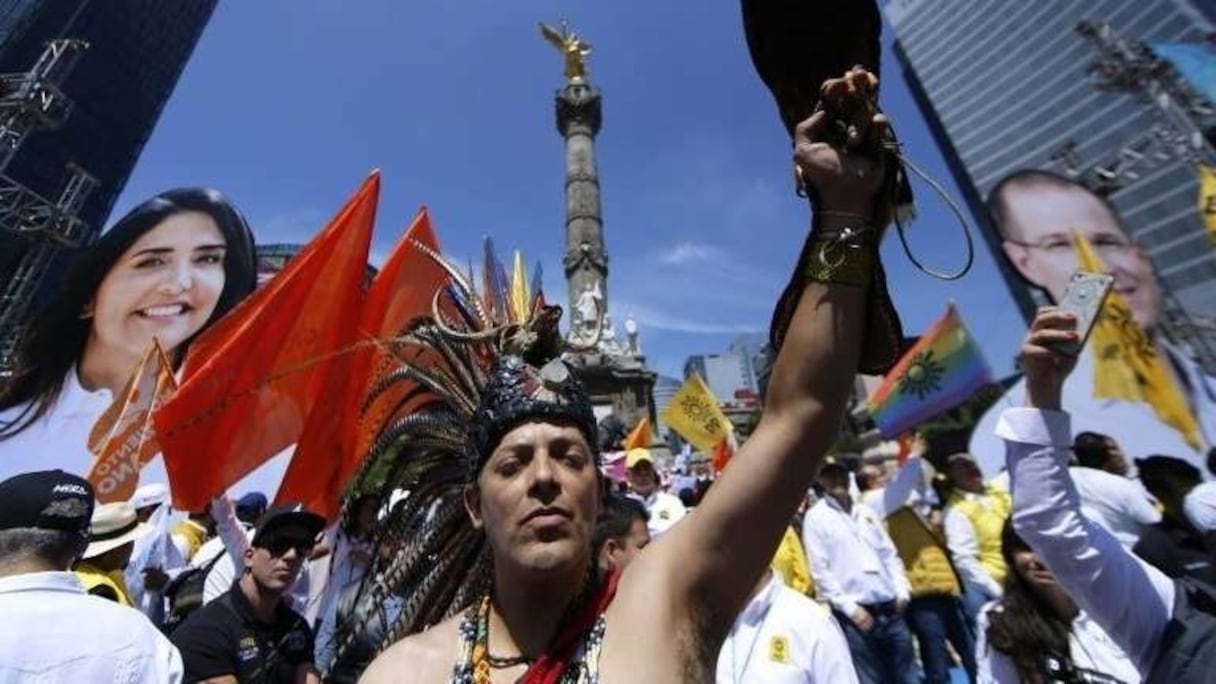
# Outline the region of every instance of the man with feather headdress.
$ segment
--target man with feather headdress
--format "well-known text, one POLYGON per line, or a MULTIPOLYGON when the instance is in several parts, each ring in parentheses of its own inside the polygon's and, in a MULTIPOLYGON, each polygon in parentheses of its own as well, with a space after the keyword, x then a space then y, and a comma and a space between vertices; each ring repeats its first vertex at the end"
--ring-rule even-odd
MULTIPOLYGON (((693 514, 639 554, 623 574, 601 575, 591 555, 592 536, 604 490, 595 418, 587 394, 560 358, 556 308, 540 304, 506 317, 473 287, 460 268, 446 265, 453 284, 436 298, 432 315, 413 324, 402 339, 400 381, 397 404, 414 407, 388 426, 372 448, 372 459, 392 458, 391 484, 411 491, 383 529, 381 541, 404 549, 374 570, 364 596, 356 602, 347 629, 352 642, 389 595, 404 598, 401 612, 380 641, 384 650, 364 673, 364 682, 523 682, 527 684, 712 681, 721 643, 762 575, 838 429, 855 374, 861 364, 882 365, 894 351, 888 344, 893 320, 878 260, 878 241, 890 212, 890 165, 879 151, 890 138, 885 119, 875 113, 876 80, 861 68, 824 86, 825 108, 813 105, 790 125, 799 180, 814 202, 810 231, 775 322, 779 348, 761 423, 693 514)), ((855 49, 836 56, 855 65, 855 49)))
POLYGON ((456 283, 444 314, 440 305, 406 337, 442 361, 411 369, 411 381, 435 395, 380 442, 397 445, 398 466, 412 490, 390 532, 411 540, 409 549, 379 571, 366 603, 372 607, 388 593, 400 593, 407 603, 385 642, 413 634, 384 651, 363 675, 366 682, 620 682, 705 681, 713 677, 718 648, 763 571, 836 432, 859 361, 859 340, 865 333, 864 305, 877 254, 877 231, 870 220, 883 173, 880 165, 857 149, 886 128, 883 119, 853 121, 854 136, 829 142, 828 117, 820 112, 797 127, 795 159, 819 199, 805 251, 824 255, 803 274, 800 298, 775 365, 763 420, 696 511, 681 525, 645 549, 622 576, 598 577, 589 548, 603 489, 594 417, 587 395, 562 361, 536 350, 555 350, 525 321, 491 321, 472 289, 456 283))

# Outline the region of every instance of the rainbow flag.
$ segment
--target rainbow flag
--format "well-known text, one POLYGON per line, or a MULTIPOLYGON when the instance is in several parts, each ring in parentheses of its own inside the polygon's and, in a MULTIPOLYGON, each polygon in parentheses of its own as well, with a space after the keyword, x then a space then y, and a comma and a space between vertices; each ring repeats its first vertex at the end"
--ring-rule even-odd
POLYGON ((951 302, 944 314, 902 358, 868 399, 869 412, 884 438, 893 438, 967 401, 975 392, 991 382, 991 371, 951 302))

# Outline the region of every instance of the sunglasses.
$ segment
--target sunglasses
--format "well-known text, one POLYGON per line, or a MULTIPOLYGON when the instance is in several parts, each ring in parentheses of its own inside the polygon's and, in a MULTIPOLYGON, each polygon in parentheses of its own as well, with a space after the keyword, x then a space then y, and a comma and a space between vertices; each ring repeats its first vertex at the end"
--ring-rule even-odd
POLYGON ((294 549, 299 556, 305 557, 310 556, 315 546, 313 540, 307 540, 284 538, 268 539, 259 546, 264 549, 274 557, 280 557, 286 554, 289 550, 294 549))

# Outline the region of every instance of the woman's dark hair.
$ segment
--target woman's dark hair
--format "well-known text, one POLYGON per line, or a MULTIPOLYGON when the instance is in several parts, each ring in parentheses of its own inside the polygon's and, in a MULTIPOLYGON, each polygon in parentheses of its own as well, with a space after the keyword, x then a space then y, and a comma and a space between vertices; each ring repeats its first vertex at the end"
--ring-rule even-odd
POLYGON ((1072 448, 1080 466, 1102 470, 1110 456, 1109 437, 1100 433, 1085 431, 1076 435, 1072 448))
MULTIPOLYGON (((0 425, 0 440, 16 435, 49 411, 61 393, 66 375, 81 360, 93 322, 81 316, 104 279, 121 256, 141 237, 170 217, 184 212, 200 212, 210 216, 226 242, 224 261, 225 281, 214 311, 199 332, 215 322, 256 288, 256 258, 252 232, 241 213, 219 191, 203 188, 184 188, 166 191, 136 206, 76 257, 54 300, 34 319, 19 348, 13 374, 0 383, 0 411, 28 403, 25 410, 13 420, 0 425)), ((178 346, 170 359, 176 368, 181 362, 193 337, 178 346)))
POLYGON ((1017 572, 1013 557, 1016 552, 1032 550, 1014 531, 1011 522, 1007 521, 1002 532, 1002 555, 1008 568, 1003 595, 998 604, 998 609, 990 611, 987 635, 989 645, 1009 658, 1013 663, 1022 681, 1033 683, 1046 681, 1044 677, 1047 657, 1069 661, 1071 624, 1056 613, 1045 600, 1017 572))

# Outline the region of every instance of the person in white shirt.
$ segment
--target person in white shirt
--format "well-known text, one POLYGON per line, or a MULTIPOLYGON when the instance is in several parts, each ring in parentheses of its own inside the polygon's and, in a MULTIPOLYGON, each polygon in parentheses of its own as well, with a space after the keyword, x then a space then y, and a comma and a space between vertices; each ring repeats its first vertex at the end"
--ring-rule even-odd
MULTIPOLYGON (((1176 456, 1203 470, 1207 451, 1216 441, 1216 378, 1180 348, 1170 343, 1160 331, 1163 310, 1161 290, 1152 261, 1130 236, 1113 205, 1081 184, 1045 170, 1019 170, 995 184, 988 199, 1009 262, 1027 281, 1045 291, 1058 303, 1079 263, 1072 236, 1076 230, 1086 237, 1115 280, 1114 289, 1126 300, 1134 318, 1175 376, 1175 384, 1200 426, 1201 445, 1188 444, 1181 433, 1162 421, 1147 402, 1116 399, 1099 399, 1094 396, 1095 366, 1094 348, 1087 345, 1076 362, 1076 368, 1062 386, 1062 408, 1069 413, 1074 431, 1095 430, 1111 435, 1132 459, 1158 454, 1176 456)), ((1006 448, 993 432, 1004 410, 1021 405, 1028 385, 1023 378, 986 412, 973 432, 969 450, 978 458, 986 474, 992 477, 1001 469, 1006 448)))
POLYGON ((749 602, 737 618, 719 654, 716 669, 715 684, 855 684, 859 679, 848 654, 847 643, 840 627, 827 609, 788 587, 770 570, 766 570, 749 602))
POLYGON ((1086 517, 1101 525, 1109 531, 1127 548, 1132 549, 1139 540, 1144 527, 1161 522, 1161 514, 1150 500, 1147 492, 1137 482, 1093 468, 1081 466, 1069 468, 1081 498, 1082 509, 1086 517))
POLYGON ((911 684, 919 682, 911 633, 902 615, 910 599, 910 586, 901 560, 887 532, 874 512, 864 505, 855 505, 849 490, 849 473, 842 465, 831 463, 824 466, 816 480, 825 494, 807 513, 803 526, 803 539, 819 594, 830 602, 844 631, 860 682, 870 683, 904 682, 911 684))
POLYGON ((1020 362, 1027 375, 1026 408, 1010 409, 1003 414, 996 433, 1007 443, 1007 461, 1013 493, 1013 527, 1054 575, 1062 588, 1090 618, 1105 630, 1147 680, 1165 682, 1207 681, 1216 669, 1216 593, 1190 580, 1175 581, 1126 550, 1107 530, 1083 516, 1078 495, 1067 468, 1071 438, 1070 415, 1061 410, 1061 389, 1076 359, 1056 350, 1056 344, 1078 341, 1076 316, 1054 309, 1040 310, 1022 347, 1020 362))
MULTIPOLYGON (((238 210, 220 193, 202 187, 166 191, 138 205, 78 254, 56 296, 31 324, 17 352, 13 376, 0 385, 0 476, 54 467, 84 476, 92 467, 94 457, 87 446, 94 424, 120 394, 155 338, 176 369, 193 339, 255 289, 256 267, 252 232, 238 210)), ((142 472, 143 482, 167 482, 162 460, 156 459, 142 472)))
POLYGON ((1139 684, 1141 678, 1133 663, 1104 630, 1088 617, 1061 588, 1052 573, 1007 522, 1002 535, 1002 551, 1010 568, 1002 598, 985 605, 979 616, 976 651, 980 683, 1009 684, 1042 681, 1110 681, 1106 677, 1128 684, 1139 684))
POLYGON ((83 479, 59 470, 27 473, 0 482, 0 617, 0 684, 32 682, 85 682, 103 684, 178 684, 185 674, 180 653, 140 612, 88 594, 69 568, 77 561, 88 544, 94 497, 92 487, 83 479))
POLYGON ((649 450, 644 448, 635 448, 626 453, 626 472, 631 495, 642 502, 650 516, 648 524, 651 537, 656 537, 681 520, 687 514, 687 509, 677 496, 661 491, 659 474, 655 468, 652 456, 649 450))

